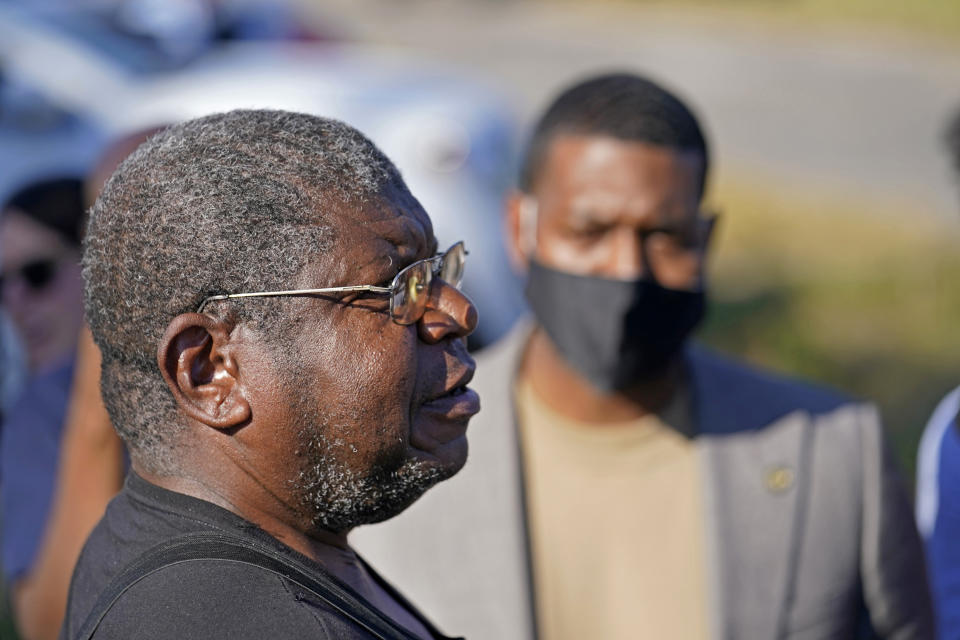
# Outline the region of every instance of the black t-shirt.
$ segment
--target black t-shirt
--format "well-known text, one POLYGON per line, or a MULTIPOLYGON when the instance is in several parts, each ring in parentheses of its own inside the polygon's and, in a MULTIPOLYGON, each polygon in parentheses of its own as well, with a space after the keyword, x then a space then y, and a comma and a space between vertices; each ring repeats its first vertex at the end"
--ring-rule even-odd
MULTIPOLYGON (((202 560, 168 566, 137 582, 115 603, 101 623, 94 637, 99 640, 125 639, 225 639, 234 640, 272 638, 368 639, 369 635, 352 621, 287 579, 251 565, 213 560, 202 560)), ((61 640, 74 640, 100 594, 123 569, 156 545, 188 533, 201 532, 221 533, 267 545, 314 568, 319 582, 335 581, 341 589, 356 594, 314 562, 283 544, 252 523, 212 503, 167 490, 147 482, 131 471, 121 492, 112 501, 86 543, 75 568, 61 640)), ((367 566, 372 578, 415 616, 437 638, 445 638, 426 619, 375 572, 367 566)), ((370 616, 381 615, 359 595, 355 595, 370 616)))

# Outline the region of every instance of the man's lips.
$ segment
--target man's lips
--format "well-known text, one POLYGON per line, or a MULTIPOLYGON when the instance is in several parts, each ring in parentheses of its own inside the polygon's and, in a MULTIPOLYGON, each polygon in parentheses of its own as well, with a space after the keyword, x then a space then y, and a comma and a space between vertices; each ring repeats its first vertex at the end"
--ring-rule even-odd
POLYGON ((476 392, 467 387, 474 374, 474 366, 465 366, 461 372, 449 382, 445 389, 437 393, 428 395, 428 398, 421 407, 433 413, 441 414, 450 419, 466 419, 477 413, 480 409, 479 397, 476 392))
POLYGON ((426 404, 447 396, 454 396, 463 393, 474 375, 475 367, 470 364, 464 363, 458 374, 451 378, 448 375, 448 381, 445 387, 441 390, 427 394, 426 404))
POLYGON ((464 386, 460 391, 442 396, 423 404, 421 408, 433 414, 439 414, 450 420, 463 420, 468 419, 480 411, 480 403, 478 393, 464 386))

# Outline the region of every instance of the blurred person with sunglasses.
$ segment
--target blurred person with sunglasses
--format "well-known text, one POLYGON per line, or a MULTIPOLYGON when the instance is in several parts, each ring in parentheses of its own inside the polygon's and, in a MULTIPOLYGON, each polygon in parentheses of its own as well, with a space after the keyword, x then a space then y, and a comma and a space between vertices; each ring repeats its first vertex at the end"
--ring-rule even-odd
MULTIPOLYGON (((37 538, 37 548, 28 574, 18 580, 10 601, 16 627, 22 640, 54 640, 59 632, 66 607, 70 578, 83 544, 110 500, 121 488, 127 468, 124 446, 112 426, 103 404, 99 385, 101 356, 86 326, 81 334, 73 368, 73 379, 59 444, 53 494, 42 532, 37 538)), ((84 180, 84 204, 91 207, 103 185, 120 162, 159 128, 154 127, 128 133, 111 141, 84 180)), ((15 491, 29 497, 36 486, 32 483, 26 486, 16 486, 15 491)), ((19 481, 12 477, 11 490, 19 481)))
POLYGON ((79 178, 65 177, 36 181, 14 193, 5 204, 0 219, 0 303, 13 322, 24 348, 30 374, 21 394, 5 417, 0 442, 0 499, 2 503, 2 562, 6 580, 11 588, 14 602, 30 578, 49 510, 57 468, 59 444, 71 386, 77 341, 83 321, 80 245, 84 213, 83 184, 79 178))
POLYGON ((645 77, 624 73, 591 77, 563 91, 538 121, 506 212, 507 243, 524 274, 531 318, 507 339, 479 354, 475 385, 485 403, 471 436, 471 459, 464 472, 391 521, 358 532, 355 544, 389 576, 403 576, 409 592, 441 621, 475 638, 607 639, 933 638, 932 618, 921 550, 904 488, 892 464, 875 408, 833 392, 760 371, 690 343, 690 337, 706 312, 706 259, 715 220, 701 208, 709 169, 707 145, 697 119, 678 97, 645 77), (426 539, 419 532, 429 527, 440 535, 426 539))
POLYGON ((82 302, 82 282, 80 276, 80 241, 84 214, 83 183, 80 178, 62 178, 35 183, 14 194, 6 204, 0 218, 0 261, 0 300, 14 322, 25 345, 30 369, 34 374, 47 374, 65 367, 72 359, 83 317, 82 302))
POLYGON ((393 517, 438 482, 456 474, 466 461, 466 423, 480 409, 477 395, 467 387, 475 368, 464 343, 477 324, 477 310, 459 290, 467 253, 463 243, 438 248, 430 220, 393 165, 363 134, 337 121, 281 111, 234 111, 177 124, 150 138, 119 165, 93 206, 84 252, 85 305, 91 332, 102 355, 101 390, 111 421, 129 449, 131 467, 127 480, 86 542, 74 572, 62 638, 443 638, 426 618, 355 553, 346 536, 356 526, 393 517))

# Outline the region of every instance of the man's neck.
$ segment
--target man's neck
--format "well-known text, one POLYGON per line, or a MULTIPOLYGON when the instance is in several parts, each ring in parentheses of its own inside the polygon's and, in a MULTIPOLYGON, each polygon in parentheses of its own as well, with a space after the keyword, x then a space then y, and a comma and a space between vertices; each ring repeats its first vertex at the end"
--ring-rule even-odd
POLYGON ((323 530, 311 530, 310 534, 304 533, 306 526, 298 526, 280 514, 274 513, 275 509, 264 508, 233 493, 220 489, 214 484, 186 477, 154 474, 144 469, 134 461, 133 468, 145 480, 168 490, 191 496, 217 505, 255 524, 273 537, 295 550, 319 563, 324 564, 323 558, 332 552, 348 550, 347 532, 334 533, 323 530))
POLYGON ((598 424, 627 421, 660 411, 669 404, 681 383, 682 365, 680 355, 664 369, 663 373, 650 379, 639 382, 627 391, 605 392, 594 387, 569 365, 543 331, 538 328, 531 335, 519 374, 528 380, 537 394, 556 412, 581 422, 598 424))
POLYGON ((374 579, 347 542, 348 531, 336 533, 297 524, 270 510, 239 498, 240 493, 229 494, 213 484, 185 477, 157 475, 145 470, 134 461, 134 470, 147 481, 168 490, 180 493, 218 505, 255 524, 274 538, 318 563, 331 574, 350 587, 383 613, 419 637, 428 638, 430 634, 413 613, 408 610, 374 579))

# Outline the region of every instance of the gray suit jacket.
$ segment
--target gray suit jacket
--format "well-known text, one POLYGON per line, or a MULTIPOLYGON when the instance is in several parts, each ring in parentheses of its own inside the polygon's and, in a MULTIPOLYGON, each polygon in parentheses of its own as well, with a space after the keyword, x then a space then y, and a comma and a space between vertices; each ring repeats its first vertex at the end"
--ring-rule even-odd
MULTIPOLYGON (((920 545, 906 495, 885 444, 876 410, 871 405, 852 402, 834 393, 759 373, 697 348, 688 351, 699 451, 704 464, 713 637, 727 639, 850 638, 869 630, 884 638, 933 638, 932 612, 920 545)), ((431 490, 408 510, 392 520, 356 531, 350 539, 362 554, 448 632, 472 638, 504 640, 536 637, 522 490, 522 472, 512 404, 512 381, 530 329, 522 328, 481 354, 474 383, 483 407, 469 427, 470 460, 461 473, 431 490)))

